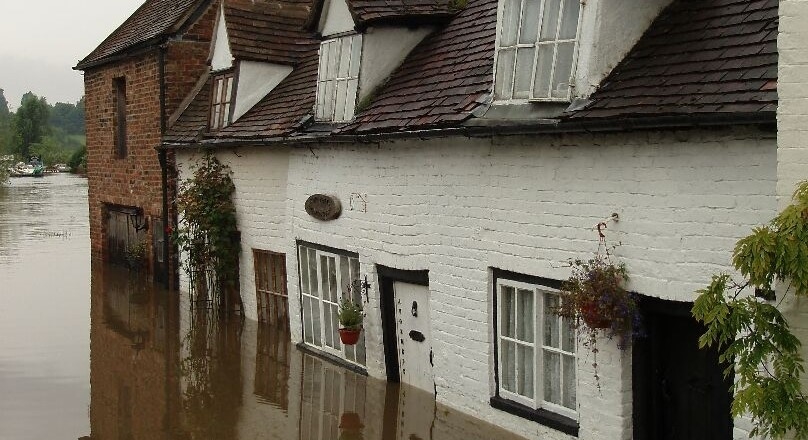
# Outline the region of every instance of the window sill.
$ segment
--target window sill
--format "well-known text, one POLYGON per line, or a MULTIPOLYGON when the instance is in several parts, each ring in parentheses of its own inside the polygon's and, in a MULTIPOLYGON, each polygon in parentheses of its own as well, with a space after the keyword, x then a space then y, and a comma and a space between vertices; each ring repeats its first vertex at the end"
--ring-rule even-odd
POLYGON ((540 408, 534 409, 513 401, 496 396, 494 396, 489 399, 491 407, 538 423, 561 432, 577 437, 579 433, 579 425, 577 421, 561 415, 540 408))
POLYGON ((319 350, 303 342, 299 342, 296 346, 302 352, 315 356, 338 366, 344 368, 361 375, 366 376, 368 375, 367 370, 361 366, 350 362, 337 356, 319 350))

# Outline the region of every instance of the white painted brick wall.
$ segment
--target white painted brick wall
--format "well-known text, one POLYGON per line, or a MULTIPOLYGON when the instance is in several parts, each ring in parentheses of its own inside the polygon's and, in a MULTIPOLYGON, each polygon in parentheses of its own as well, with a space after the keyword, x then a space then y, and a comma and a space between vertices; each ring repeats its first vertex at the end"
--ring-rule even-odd
MULTIPOLYGON (((779 5, 778 66, 778 105, 777 192, 780 207, 787 205, 798 182, 808 179, 808 0, 782 0, 779 5)), ((803 297, 796 301, 790 293, 785 304, 788 319, 795 334, 803 342, 803 358, 808 359, 808 302, 803 297)), ((804 378, 803 388, 808 390, 808 378, 804 378)), ((777 294, 784 294, 782 287, 777 294)))
MULTIPOLYGON (((429 270, 437 398, 441 402, 531 438, 554 439, 567 437, 544 426, 490 408, 488 400, 493 388, 490 267, 562 280, 570 274, 563 264, 568 258, 591 254, 597 247, 596 223, 617 211, 621 220, 606 231, 612 243, 622 242, 615 254, 627 263, 632 278, 630 287, 642 293, 674 300, 693 300, 695 290, 705 285, 715 271, 728 270, 733 242, 774 215, 777 168, 775 138, 757 131, 714 132, 636 133, 630 135, 552 136, 498 139, 452 139, 293 149, 286 160, 282 151, 238 149, 240 158, 226 151, 219 156, 234 167, 240 228, 245 251, 255 244, 286 253, 293 338, 301 339, 294 240, 300 239, 360 253, 361 270, 376 288, 375 265, 429 270), (343 201, 344 213, 337 221, 319 222, 304 213, 304 200, 313 193, 335 194, 343 201), (367 194, 367 212, 348 209, 351 193, 367 194), (287 207, 276 212, 264 206, 277 207, 283 199, 287 207)), ((599 393, 593 382, 588 352, 581 350, 578 386, 582 439, 631 439, 631 355, 618 351, 612 342, 602 341, 598 357, 602 389, 599 393)), ((384 378, 383 352, 377 294, 372 296, 366 326, 369 375, 384 378)), ((242 290, 245 302, 255 301, 250 254, 242 257, 242 290)))

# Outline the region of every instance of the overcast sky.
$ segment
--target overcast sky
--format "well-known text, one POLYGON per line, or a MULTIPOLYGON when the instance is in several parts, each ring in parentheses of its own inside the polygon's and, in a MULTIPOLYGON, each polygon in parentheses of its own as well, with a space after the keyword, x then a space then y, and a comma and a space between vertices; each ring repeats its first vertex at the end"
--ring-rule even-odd
POLYGON ((77 101, 83 94, 83 79, 81 73, 71 70, 77 62, 92 51, 100 42, 124 21, 144 0, 83 0, 77 1, 55 0, 0 0, 0 86, 13 109, 17 107, 23 94, 29 91, 47 98, 49 103, 77 101))

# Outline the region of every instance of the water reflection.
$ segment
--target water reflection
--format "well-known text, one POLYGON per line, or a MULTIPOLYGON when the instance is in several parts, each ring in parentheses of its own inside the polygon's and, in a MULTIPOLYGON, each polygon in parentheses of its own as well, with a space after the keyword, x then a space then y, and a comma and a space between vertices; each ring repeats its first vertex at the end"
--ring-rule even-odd
POLYGON ((126 271, 109 267, 95 267, 93 273, 91 384, 91 439, 181 439, 420 440, 467 440, 496 438, 506 440, 514 437, 494 427, 436 406, 433 397, 416 389, 387 383, 356 374, 300 350, 291 344, 287 331, 249 321, 212 319, 203 312, 192 313, 169 298, 173 297, 126 271))

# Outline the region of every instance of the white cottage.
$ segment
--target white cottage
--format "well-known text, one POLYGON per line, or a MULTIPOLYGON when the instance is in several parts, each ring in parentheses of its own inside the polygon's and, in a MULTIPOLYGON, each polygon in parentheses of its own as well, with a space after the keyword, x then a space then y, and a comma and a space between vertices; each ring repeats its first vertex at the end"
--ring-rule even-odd
POLYGON ((532 439, 724 439, 744 437, 750 424, 729 418, 730 399, 716 354, 696 349, 700 329, 689 313, 695 293, 715 272, 728 270, 735 241, 777 213, 781 165, 778 161, 778 0, 587 0, 473 0, 463 1, 329 0, 314 3, 311 16, 288 19, 283 13, 301 5, 298 1, 232 2, 225 0, 211 51, 211 70, 173 118, 163 147, 176 150, 181 175, 207 149, 232 168, 241 241, 241 293, 247 318, 288 321, 293 341, 301 348, 367 375, 407 383, 434 394, 437 401, 532 439), (598 346, 599 386, 593 376, 594 357, 549 310, 561 281, 569 277, 568 259, 592 255, 599 245, 595 225, 605 220, 615 255, 630 268, 630 289, 641 295, 647 336, 625 352, 605 338, 598 346), (347 294, 362 302, 367 316, 359 345, 342 346, 336 332, 337 302, 347 294), (338 218, 324 220, 307 212, 306 203, 313 198, 342 205, 338 218))

